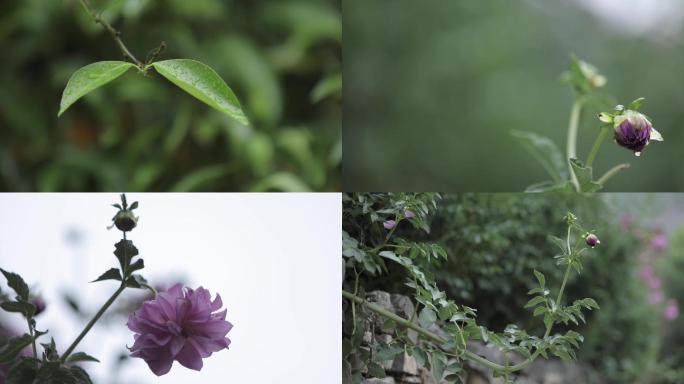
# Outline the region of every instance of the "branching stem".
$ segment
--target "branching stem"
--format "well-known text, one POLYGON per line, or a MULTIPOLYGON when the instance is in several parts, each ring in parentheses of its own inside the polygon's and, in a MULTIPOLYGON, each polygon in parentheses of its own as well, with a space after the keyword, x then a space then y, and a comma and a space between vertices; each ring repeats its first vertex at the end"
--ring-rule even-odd
POLYGON ((121 38, 121 32, 114 28, 95 11, 90 4, 89 0, 80 0, 80 2, 87 12, 89 13, 96 23, 98 23, 104 27, 110 34, 121 51, 124 57, 131 60, 134 63, 142 70, 144 67, 146 65, 136 58, 125 45, 121 38))

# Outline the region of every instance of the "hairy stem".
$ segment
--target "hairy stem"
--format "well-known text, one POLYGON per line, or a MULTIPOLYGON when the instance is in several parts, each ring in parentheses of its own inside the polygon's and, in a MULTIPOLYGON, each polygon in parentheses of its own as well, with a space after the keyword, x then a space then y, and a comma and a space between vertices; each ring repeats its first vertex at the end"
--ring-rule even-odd
POLYGON ((599 149, 601 145, 607 136, 610 131, 610 126, 606 126, 601 128, 601 130, 598 135, 594 142, 590 153, 587 158, 586 163, 586 167, 591 167, 595 159, 599 149))
POLYGON ((579 119, 583 102, 582 98, 577 98, 574 102, 572 107, 569 121, 567 137, 566 158, 572 183, 577 191, 580 191, 579 187, 579 183, 570 164, 569 159, 577 158, 577 137, 578 133, 579 119))
POLYGON ((78 336, 72 343, 61 357, 61 361, 64 362, 84 337, 90 330, 93 326, 100 318, 116 299, 124 290, 126 288, 125 283, 122 282, 121 286, 117 290, 105 303, 85 327, 81 333, 78 336))
POLYGON ((101 18, 98 14, 92 7, 89 0, 80 0, 80 2, 85 9, 91 16, 94 20, 96 22, 103 26, 110 34, 121 51, 125 58, 129 59, 137 65, 140 69, 144 69, 144 64, 134 56, 126 46, 122 40, 120 31, 117 30, 111 26, 108 22, 101 18))

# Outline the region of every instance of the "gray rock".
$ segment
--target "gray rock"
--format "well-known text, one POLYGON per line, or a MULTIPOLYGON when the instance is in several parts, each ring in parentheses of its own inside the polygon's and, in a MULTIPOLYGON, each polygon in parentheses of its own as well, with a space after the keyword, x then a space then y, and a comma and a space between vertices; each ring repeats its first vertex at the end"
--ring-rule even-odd
MULTIPOLYGON (((393 313, 394 313, 394 308, 391 302, 390 294, 386 292, 382 291, 374 291, 367 293, 366 298, 367 301, 375 304, 393 313)), ((371 322, 375 332, 380 332, 385 321, 384 317, 378 314, 373 313, 370 317, 372 321, 371 322)))
POLYGON ((390 372, 394 374, 409 375, 418 375, 418 368, 417 363, 414 357, 407 354, 408 353, 403 352, 397 356, 394 360, 390 369, 390 372))
POLYGON ((393 306, 395 313, 405 319, 409 319, 412 317, 414 310, 414 306, 412 300, 408 296, 397 294, 391 294, 391 302, 393 306))
POLYGON ((360 383, 364 384, 395 384, 396 382, 393 377, 389 376, 386 377, 381 379, 377 378, 373 378, 365 379, 360 383))

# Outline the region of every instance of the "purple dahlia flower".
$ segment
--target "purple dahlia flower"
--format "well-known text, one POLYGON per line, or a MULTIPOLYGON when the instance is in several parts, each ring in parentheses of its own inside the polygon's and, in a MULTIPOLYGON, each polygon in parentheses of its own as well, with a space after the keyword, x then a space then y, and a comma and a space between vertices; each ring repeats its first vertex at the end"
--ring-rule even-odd
POLYGON ((614 117, 614 136, 616 143, 623 147, 627 148, 633 151, 638 157, 650 140, 663 141, 662 137, 659 132, 654 129, 650 121, 641 113, 631 110, 627 110, 621 115, 614 117))
POLYGON ((186 367, 199 371, 203 365, 202 358, 209 357, 212 353, 228 348, 230 341, 226 336, 232 327, 231 323, 225 320, 226 310, 216 312, 223 306, 219 293, 212 302, 209 291, 201 287, 195 290, 177 284, 164 292, 160 292, 155 299, 144 302, 139 309, 129 316, 127 326, 135 333, 131 356, 143 358, 152 371, 158 376, 168 373, 174 360, 186 367))

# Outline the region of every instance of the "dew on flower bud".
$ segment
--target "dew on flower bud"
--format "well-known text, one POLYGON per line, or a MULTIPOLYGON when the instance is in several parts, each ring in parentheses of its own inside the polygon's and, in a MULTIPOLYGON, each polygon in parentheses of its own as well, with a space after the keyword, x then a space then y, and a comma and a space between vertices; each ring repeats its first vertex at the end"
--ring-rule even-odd
POLYGON ((598 237, 594 234, 590 234, 592 233, 586 235, 585 240, 586 244, 590 247, 593 248, 597 245, 600 244, 600 241, 598 237))

